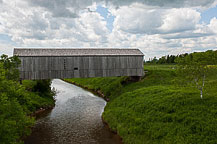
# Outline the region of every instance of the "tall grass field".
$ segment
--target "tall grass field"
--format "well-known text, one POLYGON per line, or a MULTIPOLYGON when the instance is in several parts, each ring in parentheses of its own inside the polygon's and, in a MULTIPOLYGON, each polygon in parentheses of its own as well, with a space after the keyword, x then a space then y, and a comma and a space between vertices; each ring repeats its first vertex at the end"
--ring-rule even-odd
POLYGON ((146 73, 145 77, 140 82, 131 82, 128 77, 95 78, 80 78, 66 79, 66 81, 72 82, 94 90, 101 90, 109 101, 105 108, 103 115, 103 119, 108 123, 111 129, 115 131, 123 138, 123 142, 129 144, 173 144, 217 144, 217 72, 212 75, 207 76, 204 89, 204 95, 202 100, 200 97, 200 91, 190 82, 184 80, 176 74, 176 65, 146 65, 144 66, 146 73))

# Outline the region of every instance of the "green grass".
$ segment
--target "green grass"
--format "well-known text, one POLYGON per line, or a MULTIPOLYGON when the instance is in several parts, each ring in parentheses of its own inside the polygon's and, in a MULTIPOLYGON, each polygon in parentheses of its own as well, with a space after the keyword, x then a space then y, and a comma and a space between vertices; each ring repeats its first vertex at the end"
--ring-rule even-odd
POLYGON ((29 80, 25 80, 21 82, 23 83, 22 84, 25 88, 27 91, 25 92, 29 94, 24 99, 23 106, 25 106, 26 107, 28 112, 30 113, 35 112, 35 111, 40 109, 41 108, 46 108, 44 109, 54 106, 55 101, 53 97, 56 94, 49 89, 48 89, 44 92, 37 92, 33 90, 35 86, 37 83, 37 81, 29 80))
POLYGON ((117 131, 119 135, 123 138, 124 143, 134 144, 153 143, 167 143, 171 144, 178 143, 178 144, 189 143, 198 144, 217 143, 217 74, 215 75, 208 76, 206 81, 205 88, 204 98, 200 100, 200 91, 198 90, 192 85, 182 82, 179 77, 176 76, 175 65, 145 65, 145 71, 147 71, 145 78, 138 82, 129 82, 127 77, 97 78, 73 79, 67 79, 67 80, 95 90, 101 90, 110 100, 105 108, 103 115, 104 120, 106 121, 113 130, 117 131))
POLYGON ((46 88, 42 83, 42 85, 35 81, 23 81, 23 85, 20 84, 16 81, 5 79, 1 77, 0 80, 0 143, 3 144, 10 144, 23 143, 23 139, 28 135, 29 135, 31 131, 31 127, 33 126, 35 122, 34 118, 30 117, 30 115, 40 108, 47 108, 54 105, 55 100, 54 102, 53 96, 54 94, 50 89, 49 85, 47 85, 47 88, 49 88, 43 91, 39 91, 39 86, 43 86, 43 88, 46 88))

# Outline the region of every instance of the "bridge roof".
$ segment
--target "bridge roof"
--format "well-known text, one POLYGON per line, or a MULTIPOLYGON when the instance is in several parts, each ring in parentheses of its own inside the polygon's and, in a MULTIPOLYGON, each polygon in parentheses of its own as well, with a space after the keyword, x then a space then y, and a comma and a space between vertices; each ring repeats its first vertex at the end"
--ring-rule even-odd
POLYGON ((21 56, 60 56, 116 56, 120 55, 129 56, 143 56, 144 54, 138 49, 132 49, 124 48, 126 49, 120 48, 76 48, 78 49, 72 48, 51 48, 47 49, 49 48, 15 48, 14 51, 14 55, 21 56))

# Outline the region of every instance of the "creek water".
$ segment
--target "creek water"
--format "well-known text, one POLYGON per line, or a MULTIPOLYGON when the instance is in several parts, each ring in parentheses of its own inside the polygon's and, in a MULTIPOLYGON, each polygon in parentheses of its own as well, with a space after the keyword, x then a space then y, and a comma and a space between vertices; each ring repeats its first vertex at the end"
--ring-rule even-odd
POLYGON ((121 142, 120 137, 110 131, 108 127, 102 122, 101 116, 103 111, 106 104, 105 100, 93 94, 92 93, 74 85, 70 84, 58 79, 54 79, 52 82, 52 87, 56 89, 57 93, 55 107, 51 110, 44 113, 38 118, 30 136, 25 139, 25 144, 120 144, 121 142))

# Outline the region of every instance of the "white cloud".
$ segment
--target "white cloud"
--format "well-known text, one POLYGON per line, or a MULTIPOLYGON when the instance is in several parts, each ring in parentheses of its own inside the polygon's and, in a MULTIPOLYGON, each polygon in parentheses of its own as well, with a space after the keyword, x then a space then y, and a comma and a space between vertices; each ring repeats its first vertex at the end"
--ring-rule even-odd
POLYGON ((201 50, 205 50, 212 49, 216 48, 217 41, 216 34, 214 34, 216 24, 216 20, 214 17, 211 21, 209 25, 200 24, 199 21, 201 17, 199 12, 194 9, 187 8, 175 9, 156 9, 152 10, 148 9, 142 9, 141 7, 137 9, 131 6, 123 6, 116 10, 112 10, 112 14, 116 16, 114 24, 114 28, 112 32, 109 36, 109 44, 118 47, 133 47, 140 48, 145 54, 147 59, 155 56, 159 57, 163 55, 172 54, 177 54, 196 51, 201 50))
POLYGON ((138 7, 138 5, 132 5, 130 6, 125 6, 121 7, 113 13, 116 17, 114 24, 115 28, 126 32, 139 34, 154 34, 173 33, 182 32, 192 30, 194 30, 199 22, 201 17, 200 18, 200 13, 193 9, 188 8, 172 9, 145 9, 142 7, 138 7))
POLYGON ((0 19, 2 20, 0 26, 0 32, 11 36, 11 39, 16 42, 20 46, 78 46, 89 45, 95 46, 95 43, 106 42, 106 36, 108 32, 106 25, 106 23, 103 18, 99 14, 95 12, 91 13, 86 11, 81 12, 79 18, 67 18, 63 17, 61 18, 53 17, 51 13, 40 7, 33 9, 27 5, 29 3, 21 2, 23 7, 17 7, 17 5, 21 5, 18 0, 15 6, 13 3, 4 3, 1 7, 0 12, 0 19), (92 43, 90 44, 84 44, 86 43, 92 43))
POLYGON ((158 8, 178 8, 185 7, 189 8, 192 7, 203 8, 212 7, 216 2, 216 0, 166 0, 51 0, 26 0, 31 6, 40 7, 42 7, 48 11, 50 11, 54 17, 63 17, 74 18, 79 17, 79 11, 85 9, 89 6, 91 6, 95 3, 100 4, 104 4, 108 6, 111 5, 117 8, 121 7, 122 6, 127 6, 131 5, 135 3, 139 3, 145 5, 158 8))
POLYGON ((124 7, 120 7, 115 13, 116 18, 114 22, 114 27, 123 31, 131 33, 145 33, 150 34, 157 33, 158 30, 156 29, 159 28, 162 24, 162 20, 161 15, 163 12, 163 10, 149 10, 141 8, 125 6, 124 7))
POLYGON ((158 0, 113 0, 105 2, 104 0, 91 1, 89 0, 76 0, 68 1, 56 0, 52 1, 46 0, 22 0, 10 1, 0 0, 0 34, 8 35, 15 44, 4 44, 0 44, 0 53, 12 54, 13 45, 24 47, 111 47, 129 47, 140 48, 145 54, 147 59, 155 56, 159 57, 168 54, 175 54, 188 52, 192 52, 196 50, 200 50, 215 49, 217 41, 216 35, 217 33, 217 19, 213 18, 208 25, 199 23, 201 17, 197 7, 201 7, 206 8, 212 6, 217 1, 211 0, 185 0, 181 1, 175 0, 164 0, 166 1, 158 0), (107 24, 105 20, 101 15, 95 11, 99 3, 109 8, 108 9, 115 18, 112 32, 110 32, 106 26, 107 24))
POLYGON ((0 56, 3 54, 8 54, 6 55, 12 56, 13 54, 13 46, 10 44, 6 44, 0 43, 0 56))
POLYGON ((212 18, 209 25, 208 26, 213 32, 217 34, 217 20, 215 16, 214 18, 212 18))
POLYGON ((150 9, 140 4, 132 4, 134 5, 119 7, 119 9, 113 9, 112 14, 116 16, 114 23, 114 28, 112 32, 109 36, 109 43, 116 47, 120 46, 133 47, 139 48, 145 53, 147 58, 156 56, 158 57, 163 55, 172 54, 176 54, 188 52, 192 52, 196 50, 201 50, 214 49, 217 42, 214 32, 217 28, 216 27, 216 20, 214 17, 211 21, 209 25, 201 24, 199 22, 201 18, 200 13, 196 9, 192 8, 184 8, 162 9, 150 9))
POLYGON ((216 0, 109 0, 111 1, 106 0, 108 1, 109 4, 109 2, 113 4, 114 5, 118 6, 129 5, 136 2, 139 3, 146 4, 144 5, 154 6, 170 8, 175 7, 175 8, 186 7, 206 7, 210 6, 214 3, 215 3, 216 0))
POLYGON ((158 29, 161 31, 167 33, 172 33, 181 32, 189 30, 194 30, 196 28, 196 24, 198 24, 201 18, 200 13, 193 9, 187 8, 182 8, 178 9, 170 9, 165 11, 165 15, 162 16, 163 25, 158 29))
POLYGON ((79 19, 77 23, 78 26, 81 31, 88 39, 84 41, 90 40, 89 41, 97 42, 97 41, 101 42, 105 42, 106 40, 106 36, 108 33, 109 32, 106 26, 106 22, 105 22, 103 17, 100 16, 100 14, 93 12, 95 13, 91 12, 93 13, 85 13, 81 14, 79 19))

